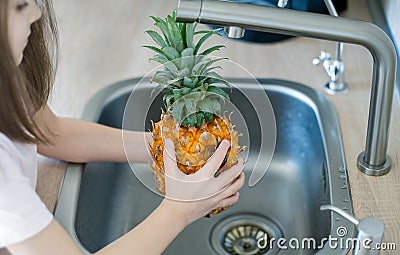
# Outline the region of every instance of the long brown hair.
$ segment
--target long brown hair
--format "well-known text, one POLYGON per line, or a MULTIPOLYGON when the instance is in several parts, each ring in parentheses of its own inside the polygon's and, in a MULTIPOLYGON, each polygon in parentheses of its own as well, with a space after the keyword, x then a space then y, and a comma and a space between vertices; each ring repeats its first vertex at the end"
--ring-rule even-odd
POLYGON ((9 43, 8 32, 8 7, 10 0, 0 0, 0 131, 12 140, 29 143, 48 143, 49 139, 35 121, 34 116, 36 112, 46 105, 48 99, 53 87, 57 62, 57 56, 58 40, 57 29, 51 0, 40 0, 38 4, 42 12, 42 17, 31 26, 31 34, 29 42, 24 51, 24 56, 20 65, 16 66, 9 43))

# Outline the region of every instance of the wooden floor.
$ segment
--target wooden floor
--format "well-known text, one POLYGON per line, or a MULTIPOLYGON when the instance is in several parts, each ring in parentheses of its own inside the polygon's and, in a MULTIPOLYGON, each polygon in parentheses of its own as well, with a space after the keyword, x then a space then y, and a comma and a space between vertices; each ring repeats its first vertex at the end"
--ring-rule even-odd
MULTIPOLYGON (((125 79, 146 75, 154 66, 146 61, 153 54, 140 46, 152 43, 144 32, 149 29, 153 29, 153 24, 148 15, 164 16, 177 7, 177 1, 148 0, 144 1, 120 0, 116 1, 102 0, 54 0, 60 29, 61 45, 60 69, 58 75, 57 85, 50 103, 55 112, 62 116, 80 117, 85 103, 94 93, 112 83, 125 79)), ((376 216, 384 220, 386 229, 384 241, 397 243, 400 250, 400 169, 399 165, 400 123, 400 115, 397 99, 394 103, 389 150, 394 162, 392 172, 388 175, 380 178, 368 177, 360 173, 355 166, 357 154, 362 151, 365 143, 366 124, 368 115, 369 95, 371 85, 372 59, 368 51, 362 47, 345 44, 344 56, 346 69, 346 78, 351 90, 347 95, 331 96, 327 95, 334 103, 338 111, 342 130, 356 217, 376 216)), ((311 63, 312 59, 319 55, 320 50, 328 50, 334 53, 336 43, 306 38, 294 38, 278 44, 252 44, 220 37, 209 43, 221 43, 227 46, 220 54, 225 56, 247 69, 256 77, 285 79, 303 83, 324 92, 322 88, 328 78, 321 67, 314 67, 311 63)), ((65 166, 64 162, 41 158, 39 168, 38 192, 50 210, 54 209, 59 186, 65 166)), ((369 20, 367 8, 363 0, 349 0, 349 10, 342 15, 355 19, 369 20)), ((225 70, 225 75, 237 76, 233 70, 225 70)), ((381 254, 399 254, 399 251, 382 251, 381 254)), ((3 250, 0 255, 8 254, 3 250)))

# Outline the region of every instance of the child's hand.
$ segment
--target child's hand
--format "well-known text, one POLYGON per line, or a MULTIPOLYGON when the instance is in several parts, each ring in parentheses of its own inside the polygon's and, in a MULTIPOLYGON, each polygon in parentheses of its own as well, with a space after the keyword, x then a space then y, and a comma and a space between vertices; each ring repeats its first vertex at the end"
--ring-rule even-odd
POLYGON ((238 164, 223 172, 216 178, 214 175, 221 165, 230 146, 229 141, 223 140, 215 153, 203 167, 195 174, 187 175, 181 172, 177 166, 174 145, 172 141, 168 139, 165 142, 164 158, 165 172, 166 198, 163 202, 172 205, 174 213, 185 218, 187 225, 199 218, 204 216, 214 209, 221 207, 229 206, 234 204, 238 201, 239 195, 238 190, 244 185, 244 174, 242 173, 244 165, 243 160, 240 158, 238 164))

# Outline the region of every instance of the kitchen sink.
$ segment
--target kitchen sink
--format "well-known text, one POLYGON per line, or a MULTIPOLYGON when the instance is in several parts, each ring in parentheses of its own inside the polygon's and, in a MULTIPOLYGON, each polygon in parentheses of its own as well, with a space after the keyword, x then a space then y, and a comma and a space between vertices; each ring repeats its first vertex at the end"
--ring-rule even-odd
MULTIPOLYGON (((338 119, 333 105, 320 93, 306 86, 285 80, 259 79, 260 86, 247 79, 232 79, 236 87, 228 91, 234 104, 240 111, 247 125, 247 133, 250 144, 247 150, 248 160, 245 171, 247 181, 254 167, 269 169, 255 186, 246 185, 242 188, 239 202, 218 215, 201 219, 186 228, 170 245, 163 254, 169 255, 242 254, 347 254, 348 250, 343 243, 343 239, 354 236, 354 229, 352 223, 330 212, 320 210, 320 205, 333 204, 353 215, 346 164, 338 119), (262 133, 257 116, 251 103, 241 93, 264 90, 268 96, 275 115, 276 127, 276 143, 274 155, 270 164, 256 164, 257 157, 251 157, 260 151, 260 137, 262 133), (285 243, 269 245, 262 245, 265 238, 269 240, 284 238, 285 243), (327 241, 329 237, 334 241, 337 237, 336 248, 327 241)), ((101 162, 82 164, 68 164, 56 208, 55 217, 65 228, 85 254, 94 253, 133 228, 150 214, 158 205, 163 198, 149 189, 136 177, 128 163, 101 162)), ((140 79, 132 79, 112 85, 97 93, 88 103, 84 112, 84 119, 114 127, 122 128, 125 106, 134 87, 136 93, 150 94, 153 86, 142 80, 145 86, 135 87, 140 79)), ((150 107, 146 119, 158 120, 161 112, 162 99, 159 95, 150 107)), ((149 130, 150 120, 145 123, 133 122, 123 127, 135 130, 149 130)), ((143 169, 144 177, 152 181, 152 171, 148 165, 136 165, 143 169)), ((127 108, 136 106, 139 112, 143 102, 138 100, 128 103, 127 108)))

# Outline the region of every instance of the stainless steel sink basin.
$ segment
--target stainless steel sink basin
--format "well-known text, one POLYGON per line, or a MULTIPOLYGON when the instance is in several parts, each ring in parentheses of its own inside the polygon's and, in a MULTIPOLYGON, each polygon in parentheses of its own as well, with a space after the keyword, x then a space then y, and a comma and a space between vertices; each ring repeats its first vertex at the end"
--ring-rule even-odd
MULTIPOLYGON (((334 204, 352 214, 353 213, 339 123, 333 106, 323 95, 308 87, 288 81, 264 79, 259 80, 269 97, 276 116, 277 137, 275 153, 267 173, 255 187, 244 187, 241 191, 240 201, 226 211, 210 218, 201 219, 184 230, 165 251, 166 255, 208 254, 347 254, 348 249, 332 249, 324 239, 333 238, 344 238, 353 236, 354 230, 351 223, 329 212, 319 211, 322 204, 334 204), (314 239, 318 247, 308 249, 280 249, 275 241, 273 248, 259 249, 256 242, 265 234, 270 238, 285 238, 287 247, 291 238, 298 238, 301 248, 302 238, 314 239), (339 229, 347 228, 347 235, 343 236, 339 229)), ((83 251, 88 254, 95 252, 133 228, 147 216, 160 202, 162 198, 149 190, 137 179, 127 163, 108 163, 69 164, 64 179, 57 205, 55 216, 66 229, 83 251)), ((131 92, 138 79, 133 79, 110 86, 96 94, 87 105, 84 115, 84 119, 115 127, 121 127, 124 108, 131 92)), ((231 94, 232 101, 241 111, 249 128, 250 140, 249 154, 257 153, 260 146, 259 137, 261 132, 254 112, 238 90, 234 89, 231 94)), ((235 83, 242 91, 260 89, 249 81, 236 79, 235 83)), ((157 120, 160 113, 160 101, 150 108, 149 119, 157 120)), ((245 171, 248 177, 254 163, 250 156, 245 171)), ((143 122, 129 128, 136 130, 144 130, 143 122)), ((141 90, 151 90, 150 86, 144 86, 141 90)), ((149 167, 148 176, 152 174, 149 167)))

